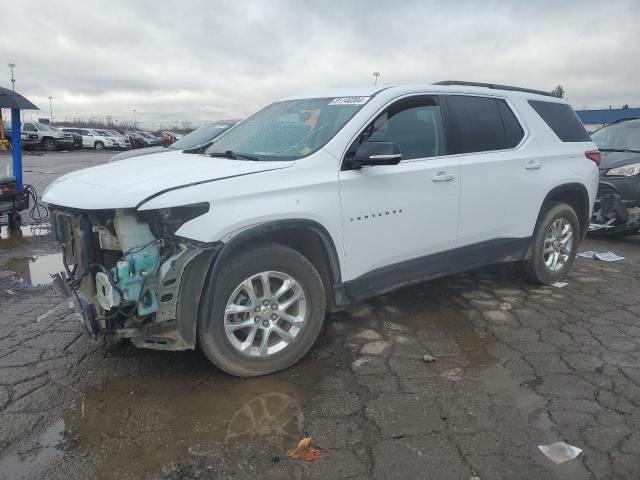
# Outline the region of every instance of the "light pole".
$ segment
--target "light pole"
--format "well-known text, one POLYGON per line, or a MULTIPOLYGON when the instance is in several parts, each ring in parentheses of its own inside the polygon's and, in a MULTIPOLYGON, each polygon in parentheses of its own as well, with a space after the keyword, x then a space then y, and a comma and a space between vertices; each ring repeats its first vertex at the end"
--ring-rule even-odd
POLYGON ((15 91, 15 82, 13 68, 17 66, 13 63, 9 63, 8 66, 10 68, 11 72, 11 76, 12 90, 15 91))
POLYGON ((132 111, 134 115, 134 130, 136 127, 137 120, 136 115, 136 109, 133 109, 132 111))
POLYGON ((53 121, 52 105, 52 101, 53 97, 51 96, 49 96, 50 106, 50 122, 52 125, 53 121))
POLYGON ((380 72, 374 71, 372 75, 375 77, 374 84, 375 87, 377 85, 378 77, 381 75, 380 72))

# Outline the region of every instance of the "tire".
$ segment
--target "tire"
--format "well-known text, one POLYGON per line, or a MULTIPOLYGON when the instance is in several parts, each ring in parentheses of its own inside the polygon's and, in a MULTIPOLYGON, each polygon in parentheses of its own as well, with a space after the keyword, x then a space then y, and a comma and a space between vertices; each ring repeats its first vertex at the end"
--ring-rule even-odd
POLYGON ((314 266, 303 256, 295 250, 280 244, 271 243, 261 245, 234 255, 226 261, 218 278, 209 282, 203 297, 198 324, 198 342, 201 349, 212 363, 229 374, 242 377, 250 377, 270 374, 288 368, 300 360, 313 346, 322 328, 325 314, 325 292, 321 278, 314 266), (276 291, 285 284, 277 285, 281 278, 288 277, 294 281, 292 289, 283 291, 280 296, 260 294, 260 287, 264 284, 257 274, 269 273, 270 292, 276 291), (290 318, 303 317, 304 321, 299 328, 280 317, 273 322, 273 312, 290 318), (232 314, 225 313, 229 303, 247 312, 232 314), (246 328, 235 329, 228 335, 227 328, 241 322, 247 322, 246 328), (256 299, 251 302, 245 281, 253 278, 249 283, 256 299), (284 305, 295 294, 303 296, 289 306, 284 305), (288 334, 288 342, 275 331, 276 326, 288 334), (267 348, 274 351, 265 354, 261 347, 266 334, 267 348), (265 306, 263 299, 269 295, 269 306, 265 306), (262 309, 256 314, 256 308, 262 309))
POLYGON ((55 141, 51 138, 44 138, 42 141, 42 145, 45 150, 48 151, 53 151, 57 148, 56 147, 55 141))
POLYGON ((103 142, 97 141, 99 142, 95 142, 94 147, 96 151, 102 151, 105 147, 103 142))
MULTIPOLYGON (((563 279, 575 260, 579 237, 580 228, 577 216, 573 208, 566 204, 558 202, 550 202, 538 224, 535 232, 531 258, 521 261, 518 265, 519 269, 526 279, 532 282, 542 284, 551 284, 563 279), (551 230, 554 225, 561 225, 564 232, 564 225, 570 226, 571 237, 564 242, 557 242, 548 240, 555 235, 551 230), (548 248, 559 248, 557 264, 553 265, 553 253, 549 254, 545 260, 545 243, 548 248), (561 244, 567 245, 564 249, 561 244), (566 254, 566 259, 562 256, 566 254)), ((565 238, 566 234, 561 234, 560 238, 565 238)))

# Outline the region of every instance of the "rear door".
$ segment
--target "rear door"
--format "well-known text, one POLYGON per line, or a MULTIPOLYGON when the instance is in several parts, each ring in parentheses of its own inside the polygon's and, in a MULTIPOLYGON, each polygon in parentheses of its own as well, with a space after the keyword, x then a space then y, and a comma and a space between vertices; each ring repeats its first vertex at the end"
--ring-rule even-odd
POLYGON ((86 129, 79 129, 76 131, 82 135, 83 141, 83 147, 90 148, 92 148, 94 143, 92 134, 86 129))
POLYGON ((458 157, 449 155, 445 139, 443 115, 438 97, 421 95, 405 98, 394 102, 372 121, 357 137, 347 151, 340 174, 340 187, 345 257, 345 278, 353 280, 368 274, 372 289, 386 283, 394 283, 394 275, 404 281, 415 275, 420 276, 418 259, 455 248, 457 237, 460 186, 458 157), (361 143, 365 141, 389 141, 398 144, 403 159, 398 165, 372 166, 351 170, 348 163, 361 143))
MULTIPOLYGON (((534 222, 529 221, 531 217, 536 218, 538 213, 540 189, 540 161, 530 157, 518 147, 525 139, 525 130, 511 107, 504 98, 467 95, 447 95, 445 100, 451 115, 454 128, 454 151, 460 154, 461 184, 460 219, 458 246, 462 247, 483 242, 506 242, 531 236, 534 222)), ((505 255, 509 254, 505 248, 505 255)))

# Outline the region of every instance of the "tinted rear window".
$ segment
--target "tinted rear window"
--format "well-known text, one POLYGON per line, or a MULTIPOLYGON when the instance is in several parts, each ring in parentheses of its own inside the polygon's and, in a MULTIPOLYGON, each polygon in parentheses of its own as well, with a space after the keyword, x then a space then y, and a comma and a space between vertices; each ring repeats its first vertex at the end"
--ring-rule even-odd
POLYGON ((578 117, 570 106, 566 104, 532 100, 527 101, 532 107, 555 133, 562 142, 590 142, 591 139, 578 117))
POLYGON ((513 148, 517 146, 524 136, 524 132, 520 124, 511 109, 504 100, 497 100, 497 101, 502 118, 507 138, 507 143, 509 148, 513 148))
POLYGON ((486 97, 464 96, 447 96, 447 102, 449 110, 457 128, 456 151, 460 153, 468 153, 509 149, 514 147, 520 142, 524 135, 522 128, 515 117, 513 113, 504 101, 486 97))

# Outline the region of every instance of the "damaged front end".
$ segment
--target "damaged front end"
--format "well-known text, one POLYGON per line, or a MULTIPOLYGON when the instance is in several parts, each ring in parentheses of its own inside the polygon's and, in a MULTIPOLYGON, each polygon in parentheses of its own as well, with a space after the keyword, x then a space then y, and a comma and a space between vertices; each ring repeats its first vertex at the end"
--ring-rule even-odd
POLYGON ((210 206, 206 203, 159 210, 140 212, 130 209, 86 211, 50 206, 52 227, 63 252, 65 270, 54 277, 57 288, 72 300, 74 308, 82 317, 89 335, 95 339, 101 334, 111 334, 131 339, 136 346, 167 350, 194 349, 197 307, 211 261, 221 244, 206 245, 176 236, 175 232, 186 222, 207 212, 210 206))
POLYGON ((612 233, 636 231, 640 229, 640 206, 636 206, 624 201, 620 194, 609 192, 603 188, 602 183, 598 191, 598 195, 596 200, 589 230, 593 232, 601 232, 612 233))

